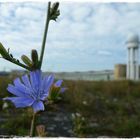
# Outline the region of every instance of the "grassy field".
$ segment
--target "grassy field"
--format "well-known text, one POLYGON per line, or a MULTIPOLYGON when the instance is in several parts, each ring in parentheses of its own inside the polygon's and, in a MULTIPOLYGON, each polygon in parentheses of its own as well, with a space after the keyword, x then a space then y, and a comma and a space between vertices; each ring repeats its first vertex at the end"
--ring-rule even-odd
POLYGON ((67 99, 71 108, 75 112, 79 112, 85 119, 86 124, 83 121, 83 124, 80 129, 75 131, 80 135, 86 136, 89 135, 94 134, 98 136, 103 135, 107 136, 124 137, 133 137, 140 136, 140 82, 136 83, 131 81, 109 81, 91 82, 77 81, 75 82, 67 81, 66 84, 70 89, 66 95, 65 99, 67 99))
MULTIPOLYGON (((119 137, 140 137, 140 82, 124 81, 91 81, 93 82, 85 81, 64 81, 64 85, 69 88, 67 92, 63 95, 62 101, 69 112, 73 113, 72 117, 72 121, 73 131, 76 137, 96 137, 100 136, 119 137)), ((24 135, 27 133, 27 127, 30 122, 27 118, 27 114, 22 113, 26 110, 23 109, 15 110, 15 107, 9 103, 9 109, 15 112, 17 115, 21 113, 20 117, 13 118, 9 118, 9 121, 0 125, 0 131, 3 127, 7 130, 7 134, 11 134, 24 135), (18 131, 16 128, 13 124, 17 124, 19 127, 18 131)), ((0 77, 0 98, 8 96, 8 92, 6 90, 7 85, 13 80, 11 79, 0 77)), ((4 117, 7 115, 8 117, 9 110, 2 110, 3 102, 0 102, 1 113, 6 115, 0 115, 4 117)), ((28 119, 30 116, 28 113, 28 119)))

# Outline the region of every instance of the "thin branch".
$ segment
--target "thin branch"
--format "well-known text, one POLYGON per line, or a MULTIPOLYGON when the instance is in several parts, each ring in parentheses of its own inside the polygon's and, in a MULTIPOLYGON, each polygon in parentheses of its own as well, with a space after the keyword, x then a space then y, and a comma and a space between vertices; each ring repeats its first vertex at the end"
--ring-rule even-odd
POLYGON ((41 69, 43 59, 45 48, 46 41, 49 24, 50 19, 49 15, 50 17, 50 10, 51 2, 48 3, 47 15, 45 27, 43 39, 42 44, 40 57, 39 64, 39 68, 41 69))

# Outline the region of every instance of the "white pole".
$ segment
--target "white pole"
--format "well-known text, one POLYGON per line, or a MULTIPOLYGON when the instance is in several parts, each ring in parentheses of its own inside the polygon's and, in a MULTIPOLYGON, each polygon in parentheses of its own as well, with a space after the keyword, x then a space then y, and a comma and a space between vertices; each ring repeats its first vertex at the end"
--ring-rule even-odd
POLYGON ((127 69, 127 79, 131 78, 130 77, 130 48, 128 48, 128 51, 127 56, 128 54, 127 59, 128 59, 127 62, 128 60, 127 69))
POLYGON ((132 48, 130 48, 130 75, 129 79, 133 78, 132 77, 132 48))
POLYGON ((134 71, 133 75, 133 79, 136 80, 137 71, 136 66, 137 65, 136 62, 137 58, 136 60, 137 53, 136 55, 137 51, 136 53, 136 48, 133 48, 134 55, 133 62, 133 71, 134 69, 133 73, 134 71))
POLYGON ((135 64, 136 67, 136 80, 139 80, 139 60, 138 62, 139 58, 139 48, 137 48, 136 50, 135 48, 136 54, 136 61, 135 59, 136 65, 135 64))

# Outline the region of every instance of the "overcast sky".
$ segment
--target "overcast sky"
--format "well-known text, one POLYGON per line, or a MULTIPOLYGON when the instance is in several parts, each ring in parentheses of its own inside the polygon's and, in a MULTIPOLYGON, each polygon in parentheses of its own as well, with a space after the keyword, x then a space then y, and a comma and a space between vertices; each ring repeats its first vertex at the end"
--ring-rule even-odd
MULTIPOLYGON (((61 14, 56 22, 51 22, 50 24, 48 36, 46 45, 44 61, 43 62, 43 71, 79 71, 98 70, 113 69, 116 63, 126 63, 126 59, 127 53, 125 43, 129 34, 134 33, 140 34, 140 4, 138 3, 82 3, 76 3, 72 2, 66 3, 62 2, 60 5, 60 10, 61 14)), ((20 56, 23 54, 30 56, 31 49, 36 49, 40 52, 46 15, 47 3, 23 2, 25 3, 0 3, 0 41, 6 48, 10 48, 10 52, 17 58, 20 59, 20 56)), ((21 68, 4 60, 0 59, 0 70, 21 69, 21 68)))

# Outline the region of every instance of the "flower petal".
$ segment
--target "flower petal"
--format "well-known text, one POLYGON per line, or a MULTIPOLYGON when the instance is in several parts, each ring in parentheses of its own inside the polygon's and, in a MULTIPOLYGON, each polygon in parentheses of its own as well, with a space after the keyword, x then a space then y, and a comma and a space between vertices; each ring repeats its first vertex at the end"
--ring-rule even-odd
POLYGON ((20 78, 16 78, 14 81, 14 84, 17 89, 21 92, 28 93, 29 95, 31 91, 29 90, 32 90, 30 86, 30 89, 29 87, 24 85, 21 81, 20 78))
POLYGON ((30 72, 30 79, 32 87, 32 88, 37 89, 40 87, 41 81, 41 71, 39 70, 34 71, 30 72))
POLYGON ((34 100, 30 98, 22 97, 6 97, 8 98, 4 98, 4 100, 9 100, 13 103, 14 103, 17 108, 20 107, 24 107, 31 106, 33 104, 34 100))
POLYGON ((60 87, 63 81, 64 80, 59 80, 54 84, 56 87, 60 87))
POLYGON ((27 74, 23 76, 22 75, 22 80, 25 85, 30 88, 31 88, 31 84, 28 76, 27 74))
POLYGON ((63 93, 68 89, 66 88, 61 88, 59 92, 59 93, 63 93))
POLYGON ((21 80, 20 82, 20 78, 17 78, 14 80, 14 84, 15 86, 22 85, 21 80))
POLYGON ((46 93, 41 95, 40 98, 40 99, 44 101, 49 95, 49 92, 46 93))
POLYGON ((42 82, 41 89, 47 92, 48 92, 48 91, 52 85, 54 81, 54 75, 48 75, 50 76, 45 76, 42 82))
POLYGON ((11 93, 17 96, 25 97, 26 96, 23 89, 23 92, 19 91, 16 87, 10 84, 9 83, 7 90, 11 93))
POLYGON ((36 112, 37 112, 41 110, 44 110, 44 105, 42 101, 35 101, 32 106, 35 113, 36 112))

